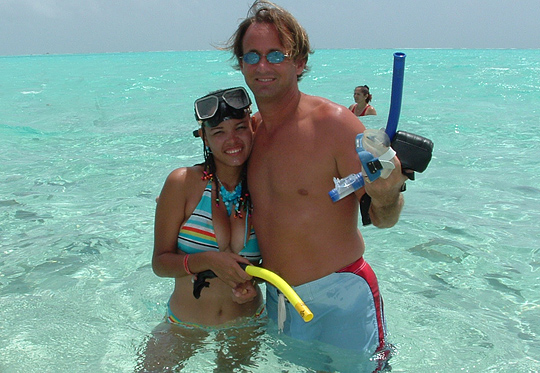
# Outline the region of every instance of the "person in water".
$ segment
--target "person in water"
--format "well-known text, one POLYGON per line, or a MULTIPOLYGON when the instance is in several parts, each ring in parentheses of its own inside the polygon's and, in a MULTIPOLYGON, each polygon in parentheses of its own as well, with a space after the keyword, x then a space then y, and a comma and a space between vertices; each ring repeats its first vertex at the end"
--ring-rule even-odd
POLYGON ((368 85, 360 86, 355 88, 354 93, 354 98, 355 104, 352 104, 349 108, 356 116, 377 115, 375 108, 369 104, 372 99, 372 93, 371 95, 368 85))
MULTIPOLYGON (((262 292, 238 263, 258 264, 261 258, 251 219, 252 206, 246 178, 247 161, 252 147, 253 134, 249 95, 242 86, 213 92, 195 101, 195 115, 201 127, 193 133, 202 139, 204 150, 204 162, 190 167, 181 167, 171 172, 167 178, 157 201, 152 267, 157 276, 174 278, 175 285, 167 306, 166 323, 175 327, 176 332, 194 330, 196 334, 202 334, 206 331, 238 326, 265 316, 262 292), (212 270, 218 276, 208 280, 210 286, 202 290, 197 300, 194 295, 194 280, 199 272, 212 270)), ((160 348, 169 337, 158 340, 159 333, 155 332, 153 338, 147 346, 145 368, 162 364, 162 358, 171 359, 164 351, 170 352, 172 341, 166 350, 160 348), (150 363, 148 355, 153 355, 150 363)), ((187 359, 198 343, 183 343, 182 355, 187 359)))
POLYGON ((232 52, 236 62, 256 100, 259 112, 248 170, 248 179, 254 207, 253 220, 263 260, 263 266, 279 275, 292 286, 314 314, 314 319, 306 324, 274 286, 267 284, 266 304, 269 317, 282 327, 285 334, 298 339, 319 341, 344 349, 372 354, 385 348, 385 324, 382 299, 374 272, 364 259, 365 245, 358 228, 359 201, 364 201, 374 225, 381 228, 396 225, 404 202, 401 189, 406 179, 402 174, 399 159, 393 158, 395 168, 387 179, 378 179, 336 203, 332 202, 327 192, 334 188, 333 177, 342 178, 361 171, 361 163, 355 148, 355 137, 366 128, 348 109, 326 99, 301 93, 298 84, 304 73, 311 50, 307 33, 294 17, 284 9, 268 1, 256 1, 225 47, 232 52), (286 308, 285 319, 279 316, 282 308, 286 308))

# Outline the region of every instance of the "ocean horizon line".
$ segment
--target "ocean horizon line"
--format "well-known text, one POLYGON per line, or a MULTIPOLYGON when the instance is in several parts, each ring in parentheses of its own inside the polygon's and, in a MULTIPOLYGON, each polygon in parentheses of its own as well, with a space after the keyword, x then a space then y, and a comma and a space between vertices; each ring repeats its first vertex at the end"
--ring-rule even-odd
MULTIPOLYGON (((57 53, 52 52, 41 53, 5 55, 0 54, 0 58, 38 57, 51 56, 73 56, 96 55, 107 55, 130 54, 159 53, 170 53, 193 52, 221 52, 228 55, 230 52, 217 49, 183 49, 181 50, 160 50, 138 51, 126 51, 104 52, 83 52, 65 53, 61 52, 57 53)), ((392 48, 338 48, 318 48, 314 49, 314 53, 324 50, 358 50, 375 51, 379 50, 383 51, 388 50, 398 51, 403 50, 446 50, 453 51, 462 50, 466 51, 483 50, 487 51, 498 50, 504 51, 505 50, 514 51, 518 50, 531 51, 536 50, 540 51, 540 48, 509 48, 505 47, 497 48, 465 48, 437 47, 424 47, 416 48, 412 47, 392 48)))

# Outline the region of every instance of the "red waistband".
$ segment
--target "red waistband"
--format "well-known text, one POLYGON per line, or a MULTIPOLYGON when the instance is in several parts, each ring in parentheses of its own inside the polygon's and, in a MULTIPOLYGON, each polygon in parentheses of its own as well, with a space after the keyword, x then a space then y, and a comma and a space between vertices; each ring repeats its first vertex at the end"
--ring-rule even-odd
POLYGON ((339 273, 347 272, 348 273, 352 273, 361 277, 366 281, 370 288, 373 296, 374 306, 375 304, 379 336, 379 344, 376 351, 382 351, 385 345, 385 325, 383 311, 383 306, 382 297, 380 296, 377 278, 370 265, 362 257, 353 263, 337 271, 339 273))
POLYGON ((339 273, 344 272, 359 273, 367 263, 365 261, 363 257, 360 257, 358 260, 341 269, 337 271, 339 273))

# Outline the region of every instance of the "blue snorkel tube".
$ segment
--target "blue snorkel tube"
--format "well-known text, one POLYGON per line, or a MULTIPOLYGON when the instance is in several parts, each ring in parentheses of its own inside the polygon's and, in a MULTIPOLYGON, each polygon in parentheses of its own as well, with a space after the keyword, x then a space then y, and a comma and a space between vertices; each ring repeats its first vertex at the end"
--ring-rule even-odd
POLYGON ((395 52, 394 56, 393 73, 391 95, 391 101, 387 125, 385 130, 391 141, 393 141, 396 133, 399 120, 402 100, 405 59, 406 55, 400 52, 395 52))
MULTIPOLYGON (((391 95, 391 101, 388 120, 385 131, 391 141, 394 139, 396 132, 399 120, 402 98, 405 60, 406 54, 397 51, 394 55, 393 73, 391 95)), ((334 178, 335 188, 330 191, 329 195, 334 203, 364 186, 365 183, 361 173, 356 174, 352 174, 342 179, 334 178)), ((359 134, 356 140, 357 150, 364 166, 368 166, 379 160, 364 149, 361 145, 363 134, 359 134)), ((380 170, 366 176, 372 181, 379 177, 381 172, 380 170)))

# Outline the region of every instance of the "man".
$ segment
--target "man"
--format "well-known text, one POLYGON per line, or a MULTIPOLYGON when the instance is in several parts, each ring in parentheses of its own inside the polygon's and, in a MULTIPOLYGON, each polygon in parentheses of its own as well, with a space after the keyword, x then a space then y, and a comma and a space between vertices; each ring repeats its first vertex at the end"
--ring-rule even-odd
MULTIPOLYGON (((229 43, 228 48, 233 51, 247 84, 254 94, 259 109, 257 126, 248 171, 249 186, 254 206, 253 220, 260 246, 264 267, 277 273, 292 285, 314 314, 314 320, 305 324, 289 303, 283 327, 286 334, 298 339, 317 340, 340 347, 370 353, 384 349, 385 329, 382 302, 374 273, 363 259, 364 241, 358 229, 359 200, 366 194, 372 199, 368 214, 376 227, 391 227, 396 223, 403 205, 403 198, 400 191, 406 177, 402 175, 399 161, 394 157, 395 169, 387 179, 379 179, 336 203, 331 202, 328 192, 334 187, 333 177, 341 178, 361 171, 361 164, 355 148, 355 136, 366 129, 348 109, 320 97, 310 96, 299 91, 298 82, 306 70, 308 56, 311 52, 307 34, 292 15, 280 7, 265 1, 257 1, 251 8, 249 17, 241 23, 229 43)), ((273 286, 267 285, 267 308, 271 319, 277 320, 278 299, 284 299, 273 286)))

